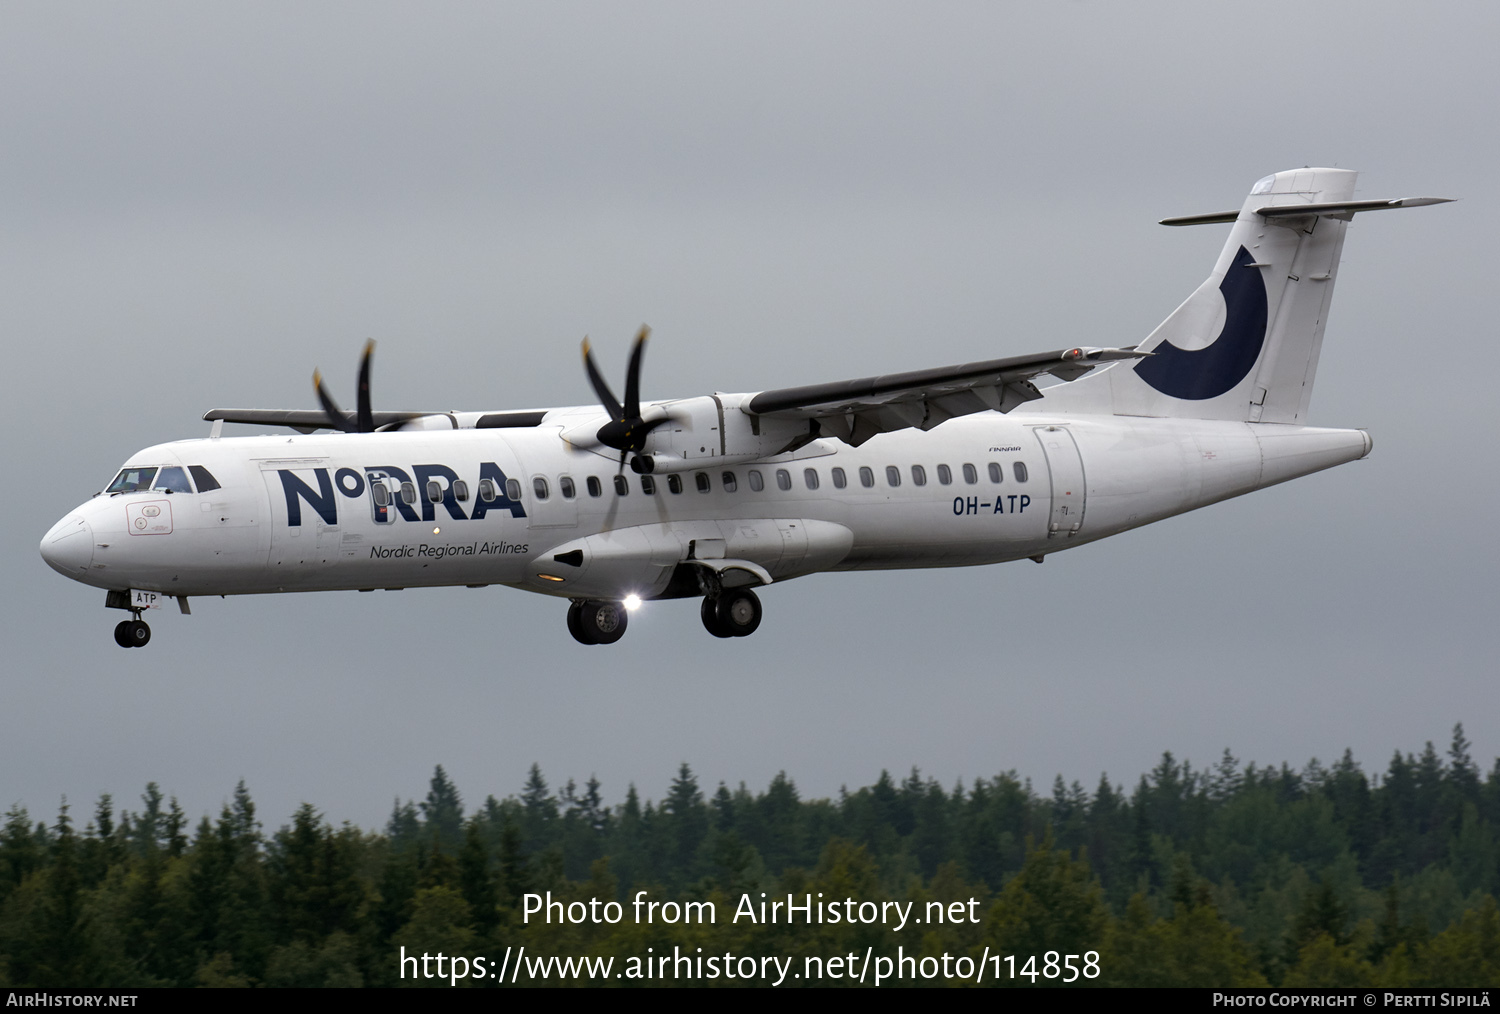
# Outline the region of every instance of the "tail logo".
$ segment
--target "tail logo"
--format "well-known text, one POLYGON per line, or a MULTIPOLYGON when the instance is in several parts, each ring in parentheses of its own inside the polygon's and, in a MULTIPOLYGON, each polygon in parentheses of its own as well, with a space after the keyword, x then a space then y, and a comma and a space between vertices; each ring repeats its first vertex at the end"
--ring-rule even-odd
POLYGON ((1249 251, 1242 246, 1219 287, 1226 309, 1225 323, 1218 337, 1203 349, 1185 350, 1165 341, 1151 351, 1155 354, 1140 361, 1135 368, 1137 375, 1162 394, 1185 400, 1206 400, 1225 394, 1241 382, 1255 365, 1264 344, 1268 319, 1268 302, 1264 280, 1249 251))

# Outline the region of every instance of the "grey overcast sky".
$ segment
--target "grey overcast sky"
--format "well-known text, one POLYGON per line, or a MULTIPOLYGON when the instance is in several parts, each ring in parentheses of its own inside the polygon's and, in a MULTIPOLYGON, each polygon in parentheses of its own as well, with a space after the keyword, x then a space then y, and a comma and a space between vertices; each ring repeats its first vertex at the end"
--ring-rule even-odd
POLYGON ((1300 765, 1351 748, 1369 771, 1464 722, 1482 765, 1500 754, 1496 539, 1482 506, 1495 503, 1493 327, 1499 8, 1492 4, 1272 3, 1186 3, 6 3, 0 39, 0 319, 9 519, 0 531, 5 666, 0 686, 0 801, 50 819, 64 793, 80 813, 103 791, 131 807, 153 779, 197 820, 244 779, 273 827, 305 799, 336 819, 376 827, 442 763, 471 804, 517 791, 533 761, 554 784, 597 774, 612 803, 633 783, 656 799, 684 760, 704 782, 763 787, 782 769, 811 797, 915 767, 947 784, 1014 769, 1046 788, 1054 778, 1132 783, 1166 751, 1208 765, 1227 747, 1243 760, 1300 765), (704 633, 693 600, 648 605, 613 650, 573 644, 559 602, 501 588, 198 599, 192 616, 161 615, 147 650, 121 651, 100 593, 53 574, 37 555, 41 534, 143 445, 206 435, 210 406, 312 407, 314 365, 350 403, 361 342, 376 337, 376 407, 498 409, 588 402, 577 342, 588 333, 613 377, 640 322, 655 328, 643 393, 650 398, 754 390, 1142 337, 1208 274, 1225 228, 1161 229, 1160 217, 1236 208, 1260 175, 1308 164, 1361 169, 1360 197, 1451 196, 1462 203, 1357 219, 1349 235, 1313 404, 1313 422, 1371 429, 1372 457, 1031 565, 808 578, 766 590, 760 633, 728 644, 704 633))

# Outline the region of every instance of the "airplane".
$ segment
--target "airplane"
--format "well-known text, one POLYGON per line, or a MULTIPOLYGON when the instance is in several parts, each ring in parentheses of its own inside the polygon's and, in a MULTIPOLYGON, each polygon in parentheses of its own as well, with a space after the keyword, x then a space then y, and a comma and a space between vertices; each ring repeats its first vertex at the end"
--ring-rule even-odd
POLYGON ((706 631, 720 638, 748 636, 762 623, 759 589, 816 572, 984 565, 1046 556, 1365 456, 1373 446, 1365 430, 1308 427, 1308 407, 1346 230, 1355 213, 1445 203, 1447 198, 1355 200, 1355 171, 1303 167, 1259 179, 1238 211, 1164 219, 1163 225, 1233 224, 1212 272, 1141 344, 1121 347, 1081 346, 949 367, 753 393, 642 402, 639 393, 647 328, 634 340, 621 399, 603 378, 585 338, 584 370, 600 404, 539 410, 450 412, 374 411, 370 400, 371 341, 361 359, 356 411, 341 410, 314 372, 321 410, 210 410, 211 436, 151 446, 132 455, 107 487, 63 517, 41 540, 43 560, 68 578, 106 590, 106 607, 130 612, 114 629, 118 645, 139 648, 151 639, 144 612, 204 595, 502 585, 568 599, 567 628, 584 645, 616 643, 641 601, 697 597, 706 631), (223 438, 225 422, 290 428, 293 434, 223 438))

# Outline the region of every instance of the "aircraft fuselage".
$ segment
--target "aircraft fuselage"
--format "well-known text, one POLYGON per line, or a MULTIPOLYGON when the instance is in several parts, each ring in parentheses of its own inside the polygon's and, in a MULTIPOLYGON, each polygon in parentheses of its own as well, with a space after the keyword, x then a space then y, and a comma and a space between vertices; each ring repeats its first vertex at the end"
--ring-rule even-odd
POLYGON ((792 453, 720 467, 709 454, 690 470, 646 476, 620 469, 612 457, 570 448, 558 435, 568 425, 566 409, 536 428, 200 439, 156 445, 131 456, 126 466, 202 466, 222 487, 204 492, 137 491, 97 495, 68 514, 43 541, 47 562, 73 579, 107 589, 142 589, 177 596, 497 584, 568 597, 672 597, 674 569, 688 559, 745 559, 778 580, 818 571, 978 565, 1043 556, 1363 456, 1371 445, 1363 431, 1217 421, 1065 415, 977 415, 951 420, 937 430, 886 433, 858 447, 819 439, 792 453), (622 547, 617 561, 597 549, 575 563, 552 559, 590 541, 622 547), (385 486, 388 503, 377 504, 376 483, 385 486))

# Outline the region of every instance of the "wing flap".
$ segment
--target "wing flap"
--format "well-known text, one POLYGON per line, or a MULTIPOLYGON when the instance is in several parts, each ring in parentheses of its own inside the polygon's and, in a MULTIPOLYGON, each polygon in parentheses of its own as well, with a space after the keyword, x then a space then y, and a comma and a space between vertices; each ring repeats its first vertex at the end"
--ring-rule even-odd
POLYGON ((879 433, 908 428, 930 429, 951 418, 983 411, 1008 412, 1026 402, 1043 397, 1031 380, 1046 374, 1065 381, 1073 381, 1105 363, 1147 356, 1133 348, 1079 348, 966 364, 948 367, 761 392, 750 399, 742 409, 749 414, 777 418, 818 420, 823 431, 856 447, 879 433))

